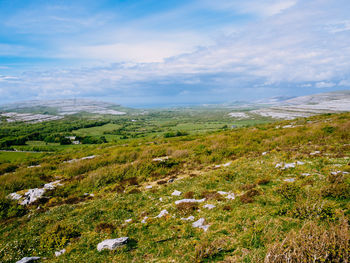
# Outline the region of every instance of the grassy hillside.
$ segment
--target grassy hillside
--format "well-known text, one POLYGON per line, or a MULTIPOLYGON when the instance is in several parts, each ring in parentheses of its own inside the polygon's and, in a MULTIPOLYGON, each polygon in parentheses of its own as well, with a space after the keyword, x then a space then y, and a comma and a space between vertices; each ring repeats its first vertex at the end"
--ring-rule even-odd
POLYGON ((14 262, 25 256, 41 256, 45 262, 288 262, 344 262, 348 262, 349 255, 350 179, 350 112, 260 125, 230 130, 215 131, 170 138, 131 139, 122 144, 83 145, 65 148, 57 152, 44 154, 40 159, 35 155, 18 158, 11 157, 11 162, 0 164, 0 262, 14 262), (43 198, 24 208, 6 197, 14 191, 23 194, 27 190, 59 179, 63 185, 46 192, 43 198), (98 252, 96 245, 107 238, 130 237, 128 244, 115 250, 98 252), (175 201, 185 198, 206 199, 200 203, 185 203, 176 206, 175 201), (192 227, 192 223, 203 217, 209 230, 192 227), (53 253, 64 248, 66 253, 58 257, 53 253), (169 214, 159 218, 155 218, 165 208, 169 214), (78 159, 92 155, 96 158, 84 160, 78 159), (169 157, 163 161, 152 160, 164 156, 169 157), (178 197, 171 194, 176 190, 182 192, 178 197), (194 216, 194 221, 184 221, 190 216, 194 216), (282 169, 287 163, 294 167, 282 169), (211 209, 205 207, 209 204, 216 206, 211 209), (76 162, 65 162, 76 158, 76 162))

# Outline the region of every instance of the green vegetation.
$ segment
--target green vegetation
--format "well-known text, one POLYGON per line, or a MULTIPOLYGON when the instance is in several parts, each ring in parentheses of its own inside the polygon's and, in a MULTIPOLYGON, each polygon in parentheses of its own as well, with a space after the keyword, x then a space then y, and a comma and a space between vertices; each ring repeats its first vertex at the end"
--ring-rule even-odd
POLYGON ((350 113, 326 115, 281 122, 250 125, 235 123, 239 128, 230 129, 233 120, 215 119, 215 113, 206 118, 198 116, 191 127, 190 114, 184 114, 177 121, 175 113, 164 112, 149 116, 123 117, 108 120, 105 124, 70 130, 69 135, 93 138, 106 137, 106 143, 75 145, 43 144, 35 140, 29 141, 27 147, 53 147, 55 151, 44 153, 0 153, 0 160, 10 159, 0 165, 0 204, 1 208, 0 233, 0 262, 14 262, 25 256, 38 256, 47 258, 43 262, 265 262, 311 262, 348 262, 349 254, 350 182, 350 113), (23 194, 27 190, 59 179, 63 185, 45 192, 44 197, 25 208, 6 198, 11 193, 23 194), (128 236, 131 240, 127 245, 111 251, 98 252, 95 246, 104 239, 128 236), (209 226, 208 232, 191 226, 193 222, 180 219, 192 215, 197 220, 203 217, 209 226), (206 199, 201 203, 185 203, 175 205, 175 201, 183 198, 206 199), (287 169, 275 168, 278 163, 293 163, 298 161, 304 162, 287 169), (229 199, 218 191, 234 193, 236 199, 229 199), (66 248, 66 253, 56 258, 54 252, 66 248), (169 214, 159 218, 155 217, 165 208, 169 214), (183 192, 179 197, 171 194, 176 190, 183 192), (204 208, 206 204, 216 205, 213 209, 204 208), (290 124, 292 128, 278 128, 290 124), (96 158, 80 159, 92 155, 96 158))

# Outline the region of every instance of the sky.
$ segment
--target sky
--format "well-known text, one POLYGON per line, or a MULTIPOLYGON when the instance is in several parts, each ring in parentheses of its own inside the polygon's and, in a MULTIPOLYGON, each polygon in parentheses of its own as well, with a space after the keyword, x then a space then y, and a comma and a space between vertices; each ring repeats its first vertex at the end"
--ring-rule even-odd
POLYGON ((0 104, 17 101, 39 99, 85 98, 103 100, 134 107, 144 107, 224 103, 238 101, 251 101, 278 96, 296 96, 350 89, 350 0, 162 0, 49 0, 0 0, 0 104))

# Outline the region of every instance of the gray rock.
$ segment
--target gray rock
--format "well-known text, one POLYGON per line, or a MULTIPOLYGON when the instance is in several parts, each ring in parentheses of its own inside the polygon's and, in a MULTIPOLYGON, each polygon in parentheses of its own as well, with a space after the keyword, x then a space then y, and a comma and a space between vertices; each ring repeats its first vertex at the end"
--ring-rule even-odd
POLYGON ((160 214, 155 217, 156 218, 160 218, 169 214, 167 210, 163 209, 165 210, 163 210, 159 213, 160 214))
POLYGON ((25 263, 34 262, 40 259, 40 257, 25 257, 20 260, 15 263, 25 263))
POLYGON ((210 225, 204 225, 205 220, 204 218, 200 218, 200 219, 193 223, 192 222, 192 226, 196 228, 200 228, 204 230, 205 231, 207 231, 208 230, 210 225))
POLYGON ((179 196, 183 193, 181 192, 177 190, 176 190, 170 195, 175 196, 179 196))
POLYGON ((195 199, 183 199, 175 201, 176 206, 177 204, 186 203, 200 203, 205 201, 205 198, 201 199, 197 199, 199 200, 195 199))
POLYGON ((97 245, 97 250, 100 251, 104 250, 105 249, 112 250, 116 248, 124 245, 128 242, 129 238, 127 237, 120 237, 122 238, 112 239, 108 239, 101 242, 97 245))
POLYGON ((41 198, 44 193, 45 193, 45 189, 42 189, 36 188, 34 189, 29 189, 24 195, 24 200, 19 204, 23 205, 27 205, 30 204, 34 202, 40 198, 41 198))
POLYGON ((209 209, 210 210, 216 207, 217 206, 211 204, 207 204, 202 207, 209 209))
POLYGON ((57 251, 55 253, 56 258, 57 257, 63 255, 66 251, 66 249, 61 249, 63 250, 57 251))

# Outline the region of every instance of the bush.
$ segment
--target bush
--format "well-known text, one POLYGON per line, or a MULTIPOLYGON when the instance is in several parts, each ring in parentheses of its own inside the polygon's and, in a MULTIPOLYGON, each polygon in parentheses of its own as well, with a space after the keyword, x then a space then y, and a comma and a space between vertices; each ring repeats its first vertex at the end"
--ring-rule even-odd
POLYGON ((343 218, 340 223, 332 225, 328 230, 312 222, 306 224, 297 232, 293 231, 287 235, 287 237, 280 243, 275 244, 269 249, 265 258, 265 263, 280 263, 289 262, 293 263, 304 262, 327 262, 331 263, 349 262, 349 229, 348 222, 343 218))
POLYGON ((80 232, 73 226, 71 225, 67 225, 56 224, 56 225, 52 226, 54 227, 40 236, 40 248, 44 250, 50 250, 61 249, 72 239, 80 236, 80 232))
POLYGON ((277 193, 278 193, 284 197, 284 198, 288 200, 292 200, 295 201, 296 199, 296 198, 300 192, 300 188, 295 185, 296 184, 289 183, 285 183, 277 189, 277 193))
POLYGON ((10 200, 6 198, 0 198, 0 220, 4 220, 10 218, 23 216, 27 212, 26 208, 18 204, 16 201, 10 200))

